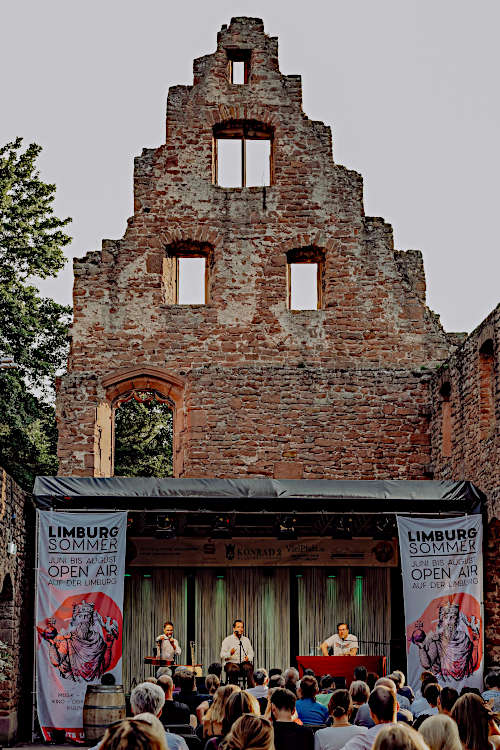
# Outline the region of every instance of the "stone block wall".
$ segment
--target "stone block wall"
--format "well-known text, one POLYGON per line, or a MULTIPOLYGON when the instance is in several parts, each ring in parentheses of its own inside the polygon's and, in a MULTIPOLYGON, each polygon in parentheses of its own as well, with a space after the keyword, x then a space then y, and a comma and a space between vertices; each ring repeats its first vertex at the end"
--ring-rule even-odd
POLYGON ((0 681, 0 742, 11 742, 16 738, 29 739, 31 734, 31 722, 20 724, 21 716, 31 716, 33 645, 34 554, 35 516, 31 500, 5 471, 0 468, 0 640, 8 645, 13 666, 6 669, 4 675, 6 679, 0 681))
POLYGON ((436 479, 463 478, 473 482, 488 496, 485 517, 487 539, 485 549, 486 572, 485 579, 487 583, 485 599, 487 652, 491 661, 500 662, 500 518, 500 304, 446 361, 436 371, 431 380, 431 420, 432 468, 436 479))

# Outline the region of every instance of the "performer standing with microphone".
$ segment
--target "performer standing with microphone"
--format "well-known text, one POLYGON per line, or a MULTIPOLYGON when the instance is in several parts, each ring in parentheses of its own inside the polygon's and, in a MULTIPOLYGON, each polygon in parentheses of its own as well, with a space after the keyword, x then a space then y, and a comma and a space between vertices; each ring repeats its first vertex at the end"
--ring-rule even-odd
POLYGON ((156 640, 159 650, 159 657, 166 660, 171 663, 174 663, 176 655, 181 655, 181 650, 177 640, 173 637, 174 629, 173 623, 167 620, 164 624, 163 633, 156 640))
POLYGON ((252 661, 254 657, 254 652, 250 640, 244 634, 244 622, 237 618, 233 623, 233 634, 225 638, 222 643, 221 648, 220 657, 227 675, 228 682, 231 684, 238 684, 238 678, 240 675, 246 677, 248 687, 254 687, 253 671, 253 666, 252 661))

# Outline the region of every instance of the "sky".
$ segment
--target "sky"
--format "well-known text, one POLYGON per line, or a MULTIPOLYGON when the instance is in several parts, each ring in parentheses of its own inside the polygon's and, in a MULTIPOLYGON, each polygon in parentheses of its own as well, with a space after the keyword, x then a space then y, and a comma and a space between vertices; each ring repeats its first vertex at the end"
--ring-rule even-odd
MULTIPOLYGON (((498 95, 500 3, 494 0, 310 0, 306 3, 295 0, 186 0, 182 3, 154 0, 3 0, 0 10, 3 31, 0 49, 0 144, 21 136, 44 147, 38 163, 43 180, 57 184, 56 213, 61 217, 71 216, 73 242, 66 251, 69 260, 101 247, 102 238, 121 238, 132 209, 133 157, 164 142, 166 96, 170 85, 192 83, 192 59, 214 51, 217 31, 235 15, 261 16, 268 34, 279 37, 280 69, 285 74, 302 74, 304 112, 312 119, 321 120, 332 126, 334 161, 363 174, 366 215, 381 216, 393 226, 396 249, 419 249, 423 253, 427 279, 427 300, 448 331, 472 331, 500 301, 500 244, 497 224, 500 164, 500 99, 498 95)), ((68 305, 71 301, 72 263, 57 278, 40 282, 41 291, 68 305)))

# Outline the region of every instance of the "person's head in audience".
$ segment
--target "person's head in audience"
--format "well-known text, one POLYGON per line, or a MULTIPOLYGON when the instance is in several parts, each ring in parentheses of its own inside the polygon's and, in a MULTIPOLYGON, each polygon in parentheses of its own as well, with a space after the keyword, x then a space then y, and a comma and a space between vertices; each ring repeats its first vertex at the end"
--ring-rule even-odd
POLYGON ((158 684, 163 690, 165 694, 165 700, 171 700, 173 691, 173 681, 171 677, 167 675, 163 675, 158 678, 158 684))
POLYGON ((379 731, 372 746, 372 750, 429 750, 429 749, 422 736, 408 725, 401 723, 390 724, 379 731))
POLYGON ((341 721, 347 722, 352 712, 353 707, 351 697, 349 691, 344 689, 340 689, 338 690, 334 690, 328 704, 328 711, 333 720, 334 724, 341 721))
POLYGON ((461 689, 460 693, 460 697, 467 694, 474 694, 481 697, 481 693, 479 689, 474 687, 468 686, 463 686, 461 689))
POLYGON ((494 717, 482 698, 473 693, 467 693, 458 698, 451 712, 451 716, 456 722, 462 744, 468 750, 486 750, 490 747, 488 738, 490 720, 494 717))
POLYGON ((127 718, 107 728, 101 743, 99 746, 105 750, 129 750, 132 748, 135 750, 166 750, 167 747, 165 733, 165 729, 157 717, 150 713, 144 713, 132 718, 127 718))
POLYGON ((435 678, 435 676, 433 672, 427 670, 423 670, 420 675, 420 679, 421 683, 422 683, 430 678, 436 679, 435 678))
POLYGON ((116 680, 113 674, 109 672, 103 674, 100 681, 102 685, 104 685, 111 686, 116 684, 116 680))
POLYGON ((368 673, 366 667, 362 665, 361 665, 354 668, 353 673, 354 681, 361 681, 366 682, 368 673))
POLYGON ((214 723, 222 724, 225 714, 225 707, 228 700, 231 695, 236 692, 241 692, 240 687, 232 684, 228 684, 223 686, 218 687, 214 694, 214 698, 212 704, 207 711, 204 717, 205 720, 209 720, 214 723))
POLYGON ((174 671, 173 676, 172 674, 173 682, 175 687, 179 687, 179 682, 181 674, 185 671, 185 667, 183 666, 178 666, 174 671))
POLYGON ((455 703, 459 696, 458 691, 454 688, 446 686, 447 687, 442 688, 439 694, 437 701, 437 706, 440 713, 445 714, 449 716, 455 703))
POLYGON ((387 688, 395 692, 396 694, 396 686, 393 680, 389 677, 380 677, 376 682, 374 687, 377 687, 382 686, 387 688))
POLYGON ((378 674, 374 672, 368 672, 366 680, 366 682, 369 686, 370 692, 374 689, 375 684, 379 678, 378 674))
POLYGON ((391 688, 381 684, 375 687, 371 693, 368 700, 368 704, 371 716, 375 724, 378 724, 396 721, 397 703, 395 687, 391 688))
POLYGON ((213 695, 220 686, 220 680, 218 676, 214 674, 209 673, 205 680, 205 686, 207 691, 209 695, 213 695))
POLYGON ((282 670, 278 668, 271 668, 269 671, 269 678, 270 678, 275 675, 282 675, 282 670))
POLYGON ((208 674, 214 674, 218 676, 219 678, 221 677, 222 669, 222 664, 219 662, 215 662, 211 664, 210 664, 208 668, 208 674))
POLYGON ((156 716, 160 715, 165 702, 165 694, 163 690, 159 685, 148 682, 143 682, 136 686, 131 692, 130 699, 131 711, 134 716, 143 713, 150 713, 156 716))
POLYGON ((269 678, 269 682, 268 684, 269 688, 283 688, 285 685, 285 681, 284 677, 280 674, 274 674, 269 678))
POLYGON ((285 688, 296 694, 296 686, 299 679, 299 672, 294 668, 288 667, 283 674, 285 681, 285 688))
POLYGON ((148 676, 150 677, 145 678, 145 682, 149 682, 153 684, 157 684, 158 682, 157 678, 153 676, 148 676))
POLYGON ((315 673, 313 669, 308 668, 304 670, 304 676, 310 676, 315 677, 315 673))
POLYGON ((274 733, 272 724, 268 719, 258 716, 249 715, 245 714, 236 720, 230 731, 221 744, 221 750, 274 750, 274 733))
POLYGON ((309 699, 316 700, 316 696, 318 692, 318 684, 314 676, 306 675, 301 679, 300 684, 298 689, 299 693, 299 697, 302 699, 309 699))
POLYGON ((196 690, 196 682, 195 673, 189 669, 185 669, 179 673, 178 682, 179 687, 181 692, 192 692, 196 690))
POLYGON ((226 702, 225 706, 224 717, 222 723, 222 735, 225 736, 229 731, 236 720, 244 714, 252 714, 256 716, 260 716, 260 707, 256 697, 245 691, 239 691, 230 695, 226 702))
POLYGON ((168 667, 164 666, 158 668, 156 674, 157 679, 158 679, 163 675, 167 674, 165 675, 171 676, 172 674, 172 670, 168 667))
POLYGON ((335 689, 334 678, 328 674, 323 676, 320 680, 319 685, 320 691, 325 693, 330 692, 335 689))
POLYGON ((500 691, 500 671, 492 671, 487 674, 484 680, 484 685, 487 690, 496 690, 500 691))
POLYGON ((350 696, 353 703, 359 706, 367 702, 370 694, 370 690, 366 682, 359 680, 351 682, 349 689, 350 696))
POLYGON ((399 677, 400 683, 399 687, 404 687, 405 683, 405 674, 400 670, 393 670, 392 674, 396 675, 399 677))
POLYGON ((458 730, 457 725, 450 716, 443 714, 438 714, 429 717, 424 720, 419 729, 420 734, 422 735, 430 750, 463 750, 458 730))
POLYGON ((423 696, 427 701, 432 708, 436 708, 439 696, 441 691, 441 687, 436 683, 430 683, 426 685, 423 691, 423 696))
POLYGON ((387 676, 395 683, 396 689, 397 691, 402 685, 402 683, 400 675, 397 671, 392 673, 387 676))
POLYGON ((257 686, 262 686, 268 683, 269 679, 267 671, 262 668, 260 668, 254 672, 254 681, 257 686))
POLYGON ((292 715, 295 711, 296 697, 294 693, 284 688, 276 688, 272 693, 270 697, 270 705, 272 717, 277 721, 292 721, 292 715))

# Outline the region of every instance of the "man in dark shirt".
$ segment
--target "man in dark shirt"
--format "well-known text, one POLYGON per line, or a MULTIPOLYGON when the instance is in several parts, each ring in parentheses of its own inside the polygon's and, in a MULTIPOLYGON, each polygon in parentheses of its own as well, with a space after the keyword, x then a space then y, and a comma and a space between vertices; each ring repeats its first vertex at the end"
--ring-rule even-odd
POLYGON ((173 682, 170 676, 163 675, 158 679, 158 683, 164 691, 165 695, 165 703, 161 714, 160 719, 165 726, 169 725, 186 724, 190 724, 190 708, 184 703, 173 700, 173 682))
POLYGON ((295 709, 296 697, 292 692, 284 688, 278 688, 272 693, 271 700, 271 710, 274 723, 274 742, 275 750, 291 750, 313 750, 314 746, 314 736, 312 730, 296 723, 292 719, 292 715, 295 709))
POLYGON ((191 714, 196 715, 196 709, 200 703, 211 697, 206 694, 199 693, 196 688, 196 680, 194 672, 186 668, 178 673, 178 682, 180 690, 176 697, 179 702, 185 703, 188 707, 191 714))

